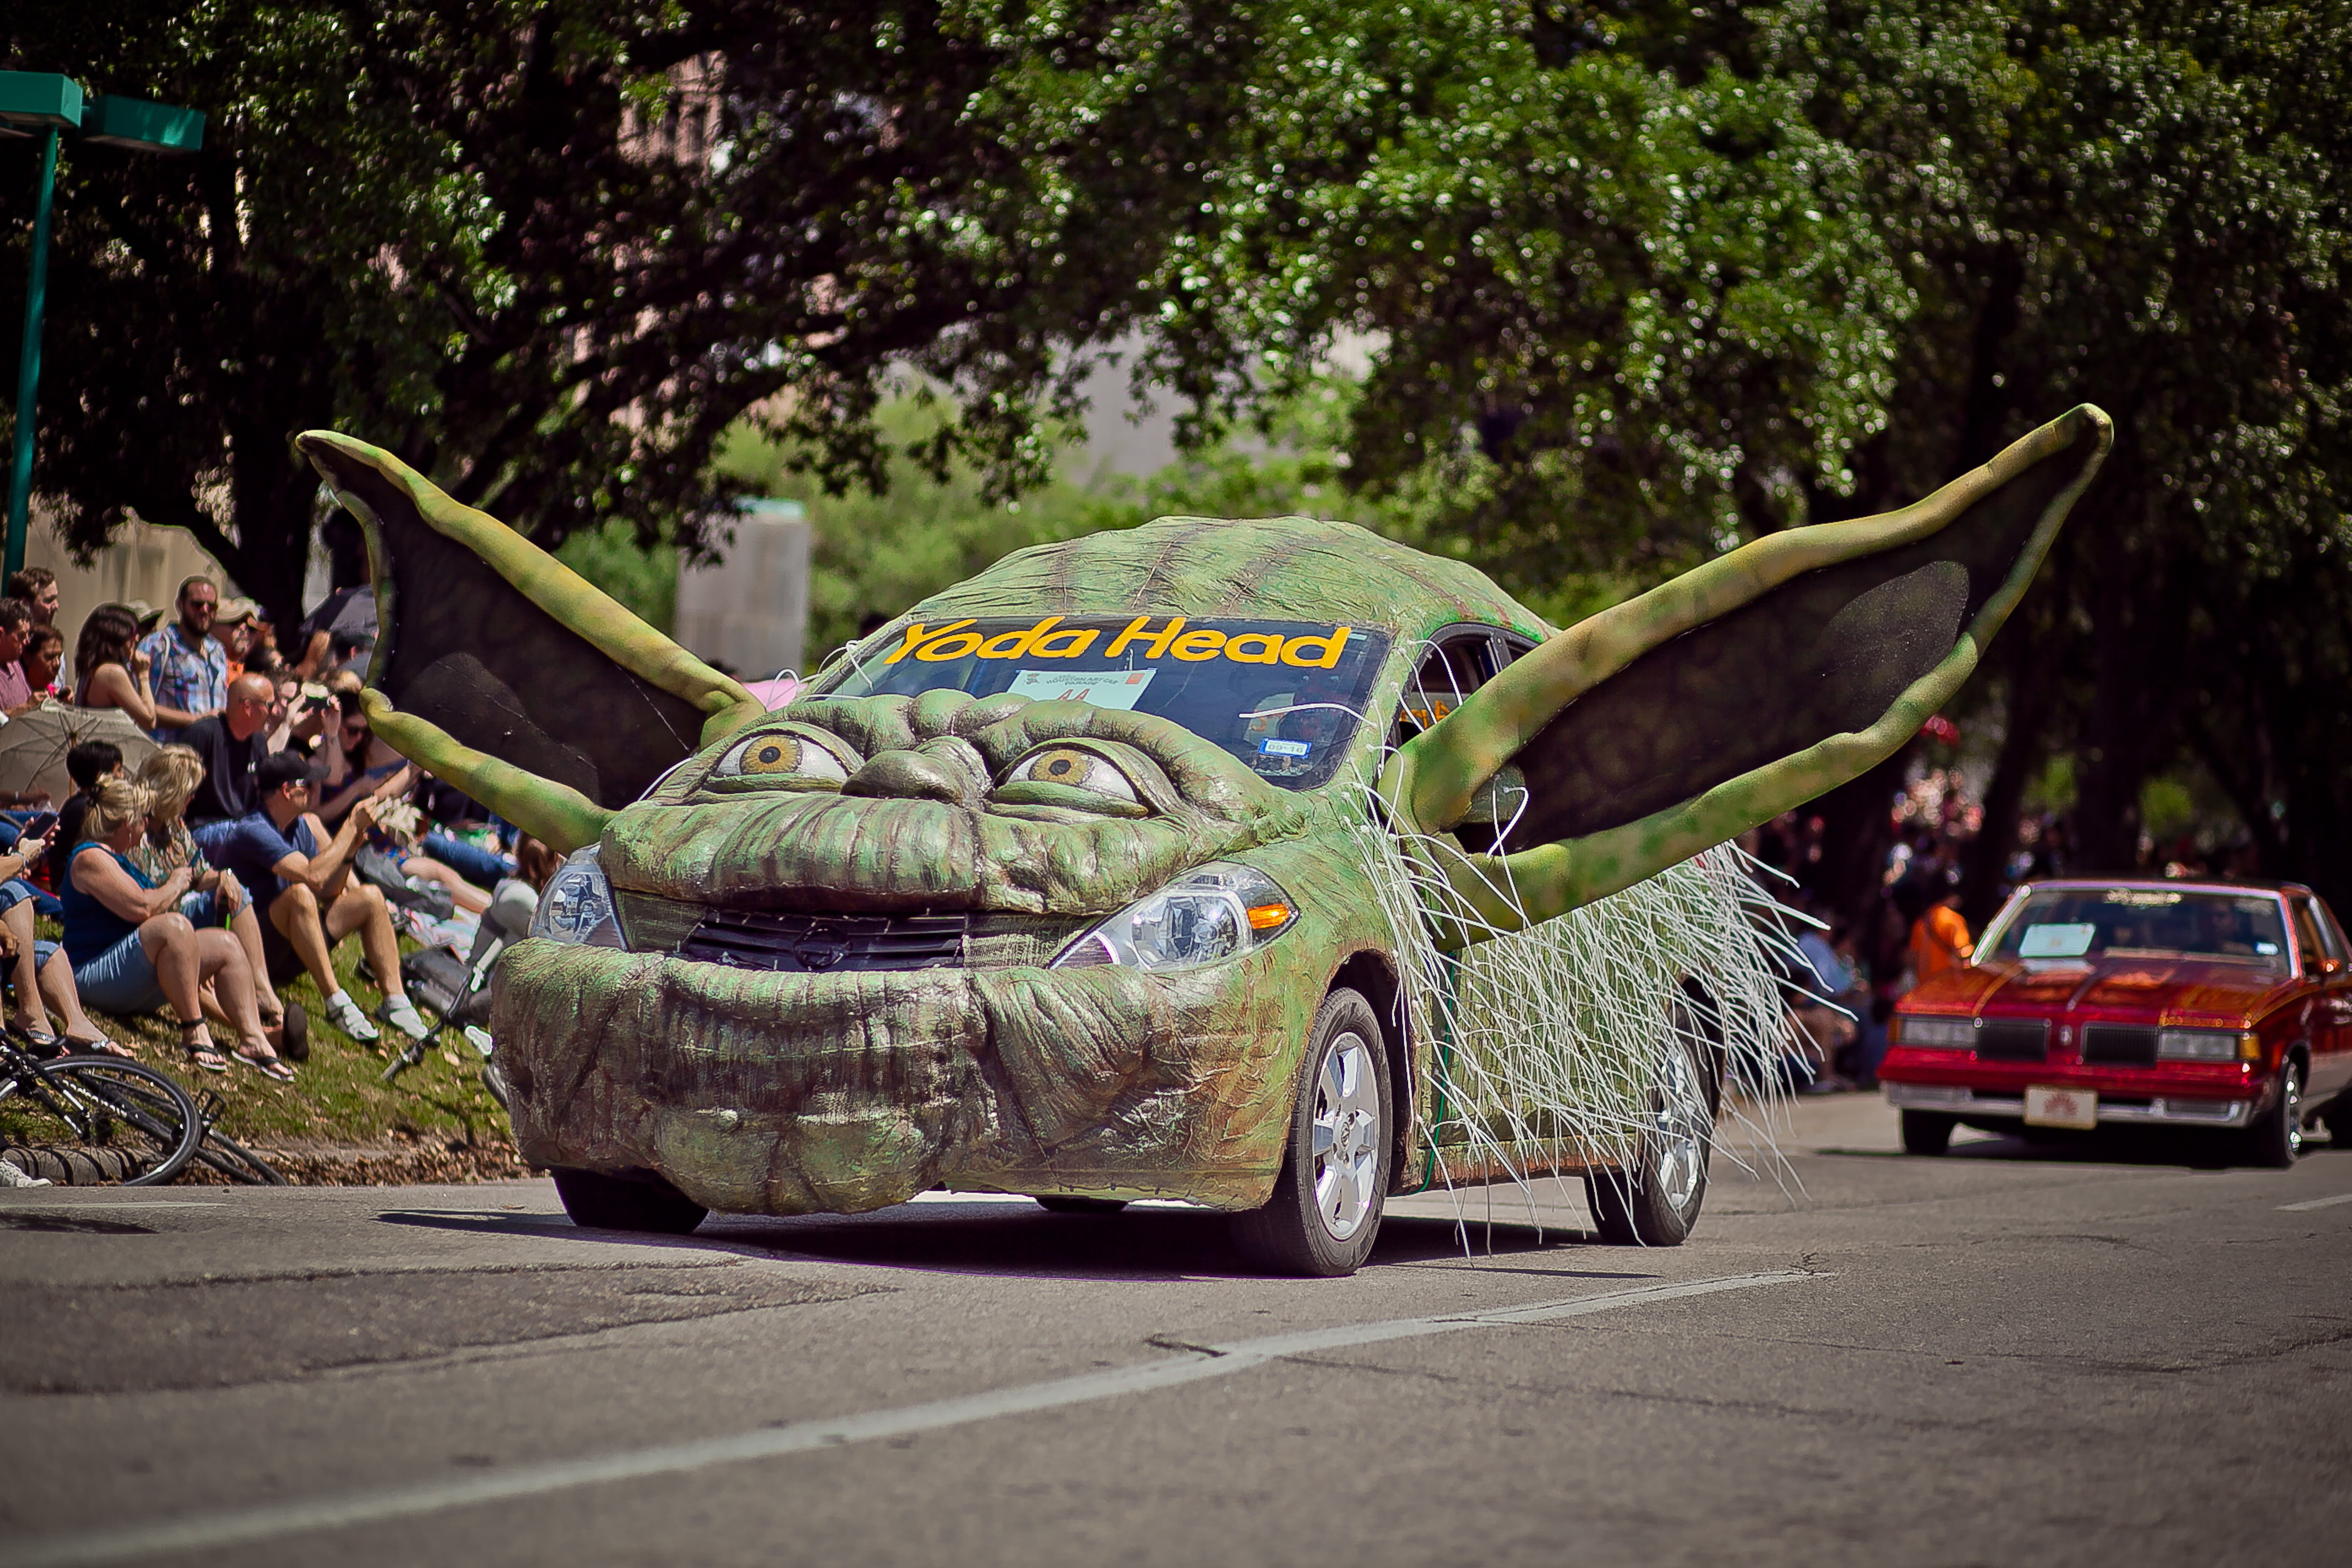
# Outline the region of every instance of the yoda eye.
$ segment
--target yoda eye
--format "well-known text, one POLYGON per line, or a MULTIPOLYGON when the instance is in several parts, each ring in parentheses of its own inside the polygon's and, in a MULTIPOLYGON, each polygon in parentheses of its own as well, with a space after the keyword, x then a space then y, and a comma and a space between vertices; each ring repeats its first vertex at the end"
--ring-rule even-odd
POLYGON ((841 760, 823 746, 789 733, 772 733, 751 737, 730 750, 711 773, 714 779, 732 778, 837 783, 845 782, 848 773, 841 760))
POLYGON ((1139 800, 1133 784, 1117 766, 1095 753, 1065 747, 1039 752, 1020 762, 1007 776, 1006 783, 1029 782, 1088 790, 1122 802, 1134 803, 1139 800))

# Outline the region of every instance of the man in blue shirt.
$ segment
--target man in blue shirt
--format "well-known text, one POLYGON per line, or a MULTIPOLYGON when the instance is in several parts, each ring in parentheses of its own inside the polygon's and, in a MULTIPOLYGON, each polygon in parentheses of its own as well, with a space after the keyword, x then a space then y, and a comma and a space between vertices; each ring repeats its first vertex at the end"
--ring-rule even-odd
POLYGON ((178 621, 158 628, 138 646, 149 657, 157 728, 150 731, 154 740, 167 744, 179 739, 181 731, 197 720, 220 713, 226 705, 226 650, 210 635, 219 599, 216 587, 208 578, 199 575, 187 578, 181 585, 176 602, 178 621))
POLYGON ((268 754, 255 772, 259 807, 205 839, 207 858, 236 874, 264 915, 264 947, 274 949, 270 969, 278 971, 277 954, 289 949, 318 985, 329 1017, 352 1039, 373 1044, 381 1033, 341 985, 332 967, 332 948, 355 932, 386 999, 380 1016, 413 1038, 423 1038, 430 1030, 404 994, 395 935, 383 889, 352 877, 352 857, 375 820, 377 802, 362 798, 331 838, 310 808, 323 768, 295 751, 268 754))

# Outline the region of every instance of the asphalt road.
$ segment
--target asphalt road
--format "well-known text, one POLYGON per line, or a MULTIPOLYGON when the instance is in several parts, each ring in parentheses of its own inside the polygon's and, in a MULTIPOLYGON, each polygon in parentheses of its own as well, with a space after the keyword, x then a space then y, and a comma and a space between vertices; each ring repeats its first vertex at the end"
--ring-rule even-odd
POLYGON ((1390 1219, 1375 1264, 1351 1281, 1277 1281, 1240 1273, 1214 1219, 1172 1208, 1064 1218, 1011 1201, 928 1201, 862 1219, 712 1220, 693 1238, 653 1245, 571 1227, 544 1182, 457 1188, 0 1194, 0 1563, 2346 1563, 2352 1552, 2352 1152, 2318 1146, 2294 1172, 2223 1171, 1985 1140, 1936 1161, 1895 1155, 1892 1112, 1853 1097, 1801 1106, 1779 1173, 1742 1174, 1722 1155, 1699 1234, 1673 1251, 1598 1246, 1578 1194, 1549 1191, 1537 1217, 1513 1191, 1467 1194, 1465 1237, 1446 1198, 1412 1199, 1390 1219))

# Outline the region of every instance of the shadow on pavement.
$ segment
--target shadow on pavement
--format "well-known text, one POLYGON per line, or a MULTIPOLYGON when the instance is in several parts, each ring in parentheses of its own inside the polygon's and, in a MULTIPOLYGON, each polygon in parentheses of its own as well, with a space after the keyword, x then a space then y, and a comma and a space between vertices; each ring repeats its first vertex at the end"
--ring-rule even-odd
MULTIPOLYGON (((2193 1130, 2175 1131, 2124 1126, 2084 1131, 2039 1128, 2030 1134, 2011 1133, 1956 1141, 1943 1156, 1914 1156, 1898 1150, 1826 1147, 1812 1152, 1822 1156, 1877 1160, 1963 1163, 2164 1166, 2191 1170, 2249 1168, 2231 1134, 2193 1130)), ((2305 1160, 2352 1151, 2321 1139, 2306 1145, 2305 1160)))
MULTIPOLYGON (((590 1247, 629 1246, 772 1258, 796 1257, 940 1271, 1168 1280, 1193 1275, 1249 1276, 1256 1272, 1232 1246, 1223 1215, 1188 1210, 1134 1207, 1116 1215, 1050 1215, 1025 1198, 1003 1201, 911 1204, 861 1215, 752 1216, 715 1215, 690 1237, 667 1237, 574 1227, 561 1214, 506 1214, 456 1210, 388 1210, 377 1216, 383 1223, 481 1235, 575 1241, 590 1247)), ((1593 1245, 1587 1233, 1516 1224, 1390 1215, 1385 1220, 1369 1267, 1452 1261, 1488 1268, 1487 1259, 1556 1257, 1569 1247, 1593 1245)), ((1648 1279, 1650 1273, 1586 1272, 1538 1268, 1521 1271, 1573 1279, 1648 1279)))

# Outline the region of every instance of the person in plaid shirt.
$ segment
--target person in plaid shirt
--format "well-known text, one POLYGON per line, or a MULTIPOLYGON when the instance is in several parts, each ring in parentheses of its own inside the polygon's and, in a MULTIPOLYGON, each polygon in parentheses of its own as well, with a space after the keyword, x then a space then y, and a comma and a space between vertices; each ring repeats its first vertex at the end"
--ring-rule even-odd
POLYGON ((150 733, 158 742, 173 743, 187 725, 225 710, 227 676, 226 649, 210 635, 219 599, 216 586, 207 578, 198 574, 184 581, 175 602, 179 619, 154 631, 139 645, 150 658, 156 726, 150 733))

